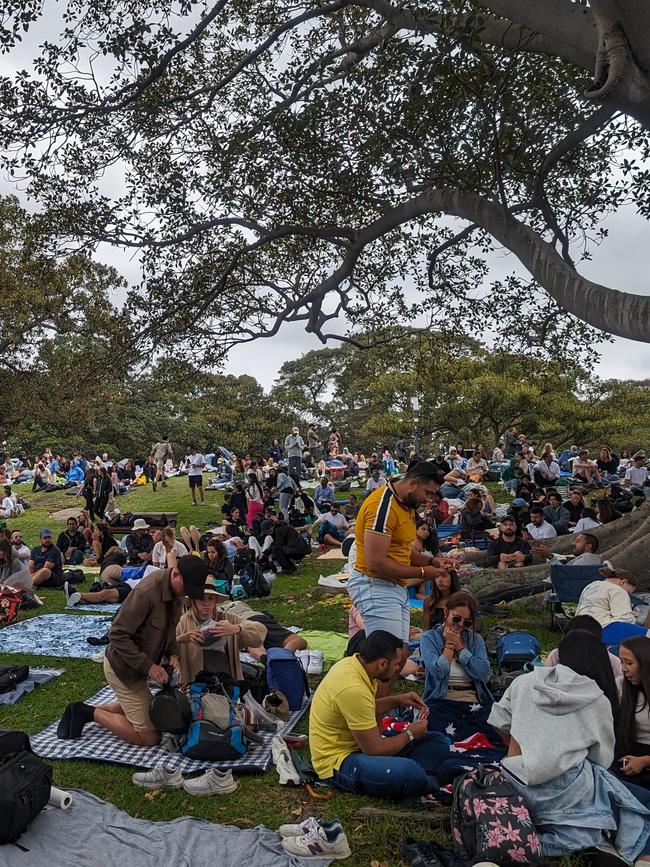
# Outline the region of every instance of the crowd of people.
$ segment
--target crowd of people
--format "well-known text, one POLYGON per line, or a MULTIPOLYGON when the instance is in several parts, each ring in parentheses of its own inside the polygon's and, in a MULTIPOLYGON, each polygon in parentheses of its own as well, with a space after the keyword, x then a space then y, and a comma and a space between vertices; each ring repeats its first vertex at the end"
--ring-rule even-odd
MULTIPOLYGON (((557 454, 549 442, 539 449, 511 427, 489 456, 480 444, 467 451, 461 442, 427 460, 407 454, 405 438, 367 458, 347 451, 335 429, 322 441, 314 424, 303 438, 297 428, 270 445, 266 456, 200 453, 192 446, 177 466, 168 437, 155 443, 143 465, 100 457, 83 469, 83 454, 67 462, 46 452, 32 469, 35 488, 42 471, 69 474, 79 466, 85 508, 56 538, 44 527, 35 546, 28 548, 18 527, 0 529, 0 583, 31 589, 64 586, 69 604, 110 601, 122 603, 108 634, 103 672, 117 699, 110 705, 69 704, 58 727, 59 738, 79 738, 91 720, 134 745, 155 746, 162 736, 150 719, 150 681, 166 684, 172 671, 184 687, 205 669, 241 681, 240 650, 262 660, 270 646, 304 654, 306 642, 270 617, 233 598, 234 560, 243 548, 269 573, 294 573, 314 546, 341 547, 349 562, 350 640, 346 657, 335 663, 316 688, 310 712, 309 737, 312 763, 319 778, 340 791, 392 797, 431 797, 440 790, 454 749, 449 729, 441 724, 441 707, 454 718, 474 720, 502 746, 501 772, 525 801, 542 842, 542 855, 552 857, 611 844, 624 861, 650 861, 650 620, 637 624, 631 601, 635 577, 602 561, 594 529, 639 506, 650 490, 644 451, 616 454, 604 446, 595 460, 576 446, 557 454), (490 691, 492 668, 482 633, 481 604, 457 574, 458 560, 439 552, 438 528, 456 526, 459 538, 471 541, 488 532, 485 567, 505 570, 542 562, 599 567, 602 573, 584 589, 567 632, 545 663, 514 679, 497 702, 490 691), (202 534, 197 527, 152 527, 137 517, 119 542, 110 530, 119 516, 114 495, 138 482, 140 468, 155 491, 174 473, 187 474, 193 505, 205 503, 203 479, 208 472, 227 486, 219 522, 202 534), (84 593, 65 581, 64 569, 85 563, 100 566, 99 579, 84 593), (513 501, 499 509, 485 482, 501 480, 513 501), (573 555, 561 559, 552 551, 555 538, 573 533, 573 555), (423 603, 423 631, 411 626, 411 590, 423 603), (399 677, 422 680, 423 692, 394 693, 399 677), (381 720, 396 711, 409 721, 386 736, 381 720), (144 566, 145 577, 128 581, 125 570, 144 566), (349 479, 361 480, 359 495, 350 492, 349 479)), ((319 854, 344 857, 339 829, 316 821, 296 838, 294 854, 314 855, 309 839, 317 838, 319 854)), ((209 772, 185 787, 193 794, 227 794, 236 788, 230 773, 209 772)), ((160 767, 134 778, 138 785, 178 785, 177 774, 160 767)), ((28 468, 6 460, 5 478, 28 468)))

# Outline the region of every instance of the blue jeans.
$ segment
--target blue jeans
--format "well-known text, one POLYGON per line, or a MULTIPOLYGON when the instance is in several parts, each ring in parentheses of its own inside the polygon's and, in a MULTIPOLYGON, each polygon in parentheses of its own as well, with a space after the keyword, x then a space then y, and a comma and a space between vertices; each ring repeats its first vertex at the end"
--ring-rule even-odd
POLYGON ((409 743, 396 756, 368 756, 360 752, 354 752, 344 759, 338 771, 333 772, 332 782, 334 787, 346 792, 396 798, 429 794, 439 789, 439 783, 434 774, 436 770, 448 755, 450 743, 448 738, 437 732, 428 734, 423 738, 409 743))
POLYGON ((350 575, 347 588, 350 598, 364 619, 366 636, 377 630, 388 631, 406 643, 409 639, 410 609, 408 593, 407 589, 392 582, 380 579, 374 579, 354 569, 350 575))
MULTIPOLYGON (((624 776, 616 774, 617 777, 620 781, 641 804, 648 809, 650 809, 650 790, 647 789, 628 781, 624 776)), ((650 855, 650 838, 646 843, 642 852, 641 855, 650 855)))
POLYGON ((458 487, 449 483, 444 483, 440 490, 442 497, 448 499, 459 499, 464 500, 466 497, 463 487, 458 487))
POLYGON ((65 556, 65 563, 71 565, 79 565, 83 562, 84 556, 83 552, 78 549, 69 557, 65 556))

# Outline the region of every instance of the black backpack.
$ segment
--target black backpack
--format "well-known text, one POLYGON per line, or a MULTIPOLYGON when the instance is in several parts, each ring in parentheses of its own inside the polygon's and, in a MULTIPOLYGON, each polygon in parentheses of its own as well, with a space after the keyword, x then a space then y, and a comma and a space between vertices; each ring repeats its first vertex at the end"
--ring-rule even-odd
POLYGON ((168 683, 162 686, 159 692, 152 696, 150 707, 150 717, 153 724, 160 733, 186 734, 191 724, 192 716, 189 701, 181 691, 168 683))
POLYGON ((262 569, 258 563, 254 562, 245 569, 239 576, 239 580, 240 584, 244 589, 248 597, 255 598, 259 598, 269 596, 271 591, 270 587, 264 576, 262 569))
POLYGON ((250 565, 256 563, 257 559, 256 554, 251 548, 247 547, 237 549, 234 557, 233 566, 235 574, 239 574, 246 570, 250 565))
POLYGON ((52 783, 52 768, 32 753, 28 735, 22 732, 0 729, 0 844, 14 843, 49 801, 52 783))
POLYGON ((13 690, 16 685, 26 680, 29 675, 29 666, 25 665, 0 665, 0 693, 7 692, 13 690))

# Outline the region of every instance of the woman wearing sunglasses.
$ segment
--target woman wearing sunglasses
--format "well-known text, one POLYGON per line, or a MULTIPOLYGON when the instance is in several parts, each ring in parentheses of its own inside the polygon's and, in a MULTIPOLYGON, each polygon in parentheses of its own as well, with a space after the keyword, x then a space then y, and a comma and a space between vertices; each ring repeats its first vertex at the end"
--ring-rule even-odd
POLYGON ((442 699, 449 701, 488 706, 492 704, 492 697, 487 687, 487 681, 490 675, 490 666, 483 638, 475 632, 476 614, 476 601, 463 591, 452 594, 446 601, 444 621, 423 634, 421 639, 420 654, 425 666, 426 678, 423 698, 427 704, 442 699))

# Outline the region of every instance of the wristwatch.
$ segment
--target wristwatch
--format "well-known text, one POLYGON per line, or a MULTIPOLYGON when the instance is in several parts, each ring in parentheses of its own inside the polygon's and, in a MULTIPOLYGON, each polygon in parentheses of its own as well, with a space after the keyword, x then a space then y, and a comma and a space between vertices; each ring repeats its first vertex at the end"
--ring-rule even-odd
POLYGON ((409 742, 413 742, 415 739, 415 737, 413 733, 410 729, 411 728, 407 728, 404 730, 408 737, 409 741, 409 742))

